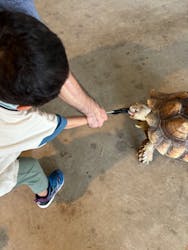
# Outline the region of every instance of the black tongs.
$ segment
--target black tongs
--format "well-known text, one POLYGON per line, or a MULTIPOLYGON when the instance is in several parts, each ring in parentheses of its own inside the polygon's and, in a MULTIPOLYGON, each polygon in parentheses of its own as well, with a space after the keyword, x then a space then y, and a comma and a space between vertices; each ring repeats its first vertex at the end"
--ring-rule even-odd
POLYGON ((108 111, 105 113, 110 115, 113 114, 113 115, 116 114, 114 115, 118 114, 125 113, 127 114, 129 110, 129 108, 119 108, 121 109, 110 110, 112 111, 108 111))

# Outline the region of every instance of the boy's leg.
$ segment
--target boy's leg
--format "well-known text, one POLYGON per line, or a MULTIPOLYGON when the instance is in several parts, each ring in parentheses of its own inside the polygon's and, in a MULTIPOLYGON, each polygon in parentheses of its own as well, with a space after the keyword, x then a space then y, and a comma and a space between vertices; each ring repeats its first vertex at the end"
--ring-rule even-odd
POLYGON ((39 194, 46 191, 48 187, 48 179, 44 173, 39 163, 36 159, 30 158, 19 158, 19 168, 17 180, 17 185, 15 186, 19 186, 23 184, 29 186, 34 194, 39 194))
POLYGON ((17 185, 15 186, 19 186, 23 184, 28 185, 31 189, 36 195, 36 202, 39 207, 44 208, 48 207, 50 205, 58 191, 60 190, 64 183, 64 178, 63 174, 61 170, 56 170, 52 172, 48 178, 47 178, 42 169, 39 163, 36 159, 30 158, 19 158, 19 168, 17 180, 17 185))

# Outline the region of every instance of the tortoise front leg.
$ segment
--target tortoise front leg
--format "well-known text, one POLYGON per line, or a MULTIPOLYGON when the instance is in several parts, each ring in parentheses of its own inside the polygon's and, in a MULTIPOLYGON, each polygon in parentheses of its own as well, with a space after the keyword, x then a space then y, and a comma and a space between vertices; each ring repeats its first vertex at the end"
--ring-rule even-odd
POLYGON ((139 128, 143 130, 147 138, 148 136, 148 129, 149 127, 147 122, 145 121, 138 121, 140 120, 136 121, 136 125, 135 123, 136 128, 139 128))
POLYGON ((138 153, 138 160, 143 163, 148 164, 153 160, 153 154, 155 149, 153 144, 147 139, 145 140, 144 140, 142 144, 139 148, 138 153))

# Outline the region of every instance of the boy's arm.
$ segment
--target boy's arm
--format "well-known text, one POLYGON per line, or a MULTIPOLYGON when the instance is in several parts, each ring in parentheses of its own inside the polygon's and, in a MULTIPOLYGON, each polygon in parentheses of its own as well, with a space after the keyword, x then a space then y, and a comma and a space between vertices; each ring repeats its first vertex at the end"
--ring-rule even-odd
POLYGON ((87 119, 87 118, 83 116, 78 116, 80 117, 68 117, 67 120, 67 124, 64 129, 69 129, 79 127, 85 125, 87 125, 88 124, 87 119))
POLYGON ((106 120, 108 119, 105 110, 102 108, 89 96, 86 93, 81 87, 78 82, 72 74, 70 72, 69 76, 63 85, 61 89, 59 97, 64 101, 70 105, 77 109, 81 112, 86 115, 88 124, 91 128, 101 127, 106 120))

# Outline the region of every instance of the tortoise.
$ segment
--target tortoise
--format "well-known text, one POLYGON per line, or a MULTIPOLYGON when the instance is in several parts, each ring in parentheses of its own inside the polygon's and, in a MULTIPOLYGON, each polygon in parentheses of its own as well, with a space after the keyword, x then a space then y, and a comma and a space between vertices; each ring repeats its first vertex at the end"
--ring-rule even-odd
POLYGON ((128 111, 131 118, 139 121, 139 127, 143 128, 146 134, 146 138, 143 142, 139 148, 138 153, 138 158, 140 162, 147 164, 153 160, 153 155, 155 148, 161 155, 165 155, 171 158, 178 159, 188 162, 188 92, 179 92, 167 94, 168 93, 163 93, 152 90, 150 94, 150 97, 147 101, 147 105, 139 103, 130 106, 128 111))

